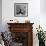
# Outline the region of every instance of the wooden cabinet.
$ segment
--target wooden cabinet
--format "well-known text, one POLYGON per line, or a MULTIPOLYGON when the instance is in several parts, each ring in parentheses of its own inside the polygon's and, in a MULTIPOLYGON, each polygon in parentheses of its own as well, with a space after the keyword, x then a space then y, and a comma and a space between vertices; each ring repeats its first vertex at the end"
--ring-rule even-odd
POLYGON ((33 46, 33 30, 31 29, 33 29, 32 25, 34 24, 32 23, 6 23, 10 26, 8 27, 9 29, 10 32, 11 30, 13 41, 20 43, 24 43, 23 44, 22 46, 33 46))

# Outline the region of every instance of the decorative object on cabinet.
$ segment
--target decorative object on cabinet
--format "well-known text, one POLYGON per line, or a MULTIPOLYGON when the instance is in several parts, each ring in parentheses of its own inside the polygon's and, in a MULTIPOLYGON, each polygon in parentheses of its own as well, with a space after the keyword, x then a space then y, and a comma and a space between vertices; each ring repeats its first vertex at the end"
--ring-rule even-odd
POLYGON ((25 20, 25 23, 30 23, 30 20, 25 20))
POLYGON ((20 22, 16 19, 12 19, 7 22, 11 23, 18 23, 20 22))
POLYGON ((33 29, 32 25, 34 24, 32 23, 6 23, 10 26, 8 27, 10 32, 11 32, 12 37, 12 41, 18 44, 15 44, 19 46, 20 46, 21 43, 21 46, 29 46, 33 46, 33 30, 31 29, 33 29))
POLYGON ((24 17, 28 16, 28 3, 14 3, 14 16, 19 17, 24 17))

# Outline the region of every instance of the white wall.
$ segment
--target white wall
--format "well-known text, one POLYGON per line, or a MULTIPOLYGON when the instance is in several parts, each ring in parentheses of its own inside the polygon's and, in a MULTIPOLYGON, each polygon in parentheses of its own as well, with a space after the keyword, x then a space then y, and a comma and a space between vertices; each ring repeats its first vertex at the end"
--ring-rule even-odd
POLYGON ((43 28, 44 31, 46 31, 46 20, 45 22, 46 18, 46 0, 40 0, 40 23, 43 28))
POLYGON ((41 12, 45 14, 46 12, 46 0, 40 0, 40 6, 41 12))
POLYGON ((10 19, 18 19, 20 22, 24 22, 26 18, 28 18, 31 22, 34 22, 34 23, 39 23, 40 20, 40 17, 39 16, 40 16, 40 0, 35 0, 35 1, 34 0, 20 0, 20 1, 17 0, 4 0, 2 1, 2 22, 3 22, 3 26, 5 26, 8 20, 10 20, 10 19), (23 3, 24 2, 24 3, 28 3, 28 17, 14 17, 14 4, 16 1, 17 3, 19 2, 19 3, 23 3), (19 18, 19 19, 18 18, 19 18), (21 21, 20 20, 21 20, 21 21), (38 21, 37 21, 38 20, 38 21))
POLYGON ((0 0, 0 31, 3 31, 1 30, 2 28, 2 0, 0 0))

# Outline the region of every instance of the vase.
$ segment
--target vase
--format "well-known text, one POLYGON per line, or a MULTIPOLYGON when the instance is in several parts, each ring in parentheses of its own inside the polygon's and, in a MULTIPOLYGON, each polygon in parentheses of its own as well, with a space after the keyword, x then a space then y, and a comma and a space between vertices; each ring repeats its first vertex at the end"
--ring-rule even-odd
POLYGON ((45 41, 41 40, 39 40, 39 46, 45 46, 45 41))

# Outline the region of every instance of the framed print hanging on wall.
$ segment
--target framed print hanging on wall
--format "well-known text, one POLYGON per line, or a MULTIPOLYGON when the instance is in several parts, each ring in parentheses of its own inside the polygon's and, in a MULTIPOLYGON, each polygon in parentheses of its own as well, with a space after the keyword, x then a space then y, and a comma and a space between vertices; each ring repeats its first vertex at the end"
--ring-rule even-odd
POLYGON ((24 17, 28 16, 28 3, 14 3, 14 16, 19 17, 24 17))

